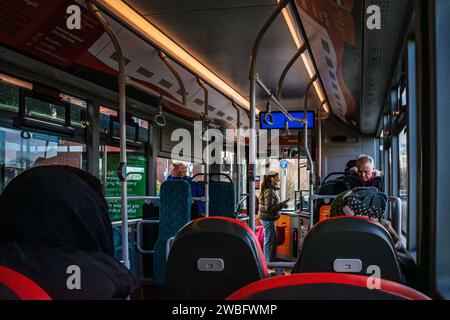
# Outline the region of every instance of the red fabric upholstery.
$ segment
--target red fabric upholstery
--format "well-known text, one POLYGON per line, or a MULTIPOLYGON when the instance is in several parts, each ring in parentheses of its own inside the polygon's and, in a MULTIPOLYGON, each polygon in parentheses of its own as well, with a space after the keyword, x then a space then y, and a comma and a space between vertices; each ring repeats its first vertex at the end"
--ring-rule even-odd
MULTIPOLYGON (((255 282, 240 289, 228 297, 227 300, 243 300, 257 293, 283 287, 296 286, 312 284, 325 284, 323 283, 350 285, 360 287, 367 287, 367 281, 368 277, 364 276, 356 275, 332 273, 306 273, 304 274, 296 274, 285 276, 272 277, 255 282)), ((381 287, 380 291, 386 292, 410 300, 430 300, 430 298, 415 290, 400 284, 390 281, 381 279, 381 287)), ((337 295, 335 299, 340 299, 337 295)))
POLYGON ((256 245, 258 252, 259 257, 261 261, 265 277, 269 274, 266 261, 263 252, 263 246, 260 245, 258 239, 255 234, 250 228, 250 227, 241 221, 238 220, 233 218, 218 216, 214 216, 216 217, 206 217, 198 219, 199 220, 207 219, 222 220, 229 221, 241 226, 242 227, 250 234, 254 241, 256 245))
POLYGON ((51 300, 50 296, 40 287, 33 281, 27 277, 13 270, 3 266, 0 266, 0 284, 4 285, 11 290, 22 300, 51 300))

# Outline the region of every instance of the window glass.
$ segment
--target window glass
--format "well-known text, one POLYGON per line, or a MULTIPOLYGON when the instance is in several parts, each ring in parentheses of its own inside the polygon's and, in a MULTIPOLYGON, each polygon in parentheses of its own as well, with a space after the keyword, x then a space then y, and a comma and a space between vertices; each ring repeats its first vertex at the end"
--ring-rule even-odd
MULTIPOLYGON (((291 199, 288 203, 288 209, 295 209, 295 191, 298 190, 298 159, 291 158, 285 159, 272 158, 268 159, 257 159, 256 175, 260 177, 259 185, 257 182, 257 187, 259 190, 259 186, 262 182, 264 172, 271 170, 277 171, 280 176, 280 187, 279 194, 280 200, 291 199), (281 161, 288 163, 286 169, 281 169, 281 161)), ((307 163, 306 159, 302 158, 300 161, 300 189, 303 195, 302 200, 304 209, 305 208, 308 200, 307 195, 309 188, 309 170, 306 169, 307 163)))
MULTIPOLYGON (((156 176, 157 182, 157 192, 159 194, 160 186, 163 182, 167 180, 167 178, 170 174, 169 169, 172 163, 176 162, 177 163, 182 163, 186 165, 187 169, 187 176, 192 177, 200 173, 203 173, 203 165, 201 164, 182 161, 177 160, 173 161, 168 158, 158 157, 157 160, 156 176)), ((201 180, 203 179, 198 179, 201 180)))
POLYGON ((11 85, 4 83, 0 83, 0 109, 14 112, 18 112, 19 106, 19 87, 11 85))
POLYGON ((82 127, 83 126, 82 121, 86 120, 87 114, 86 116, 87 108, 87 102, 84 100, 65 94, 60 94, 61 99, 66 102, 70 103, 71 121, 71 125, 74 126, 82 127))
POLYGON ((85 169, 86 163, 86 145, 66 140, 57 136, 39 133, 4 128, 0 128, 0 191, 15 177, 27 169, 41 165, 67 165, 83 169, 85 169))
POLYGON ((26 115, 33 117, 44 118, 42 119, 50 120, 56 122, 65 123, 65 117, 66 109, 64 106, 40 100, 30 97, 25 97, 25 109, 26 115))
POLYGON ((407 206, 408 202, 408 168, 407 137, 407 127, 399 134, 399 191, 399 195, 402 200, 403 205, 402 210, 403 217, 402 218, 402 223, 403 233, 407 234, 407 224, 408 210, 407 206))

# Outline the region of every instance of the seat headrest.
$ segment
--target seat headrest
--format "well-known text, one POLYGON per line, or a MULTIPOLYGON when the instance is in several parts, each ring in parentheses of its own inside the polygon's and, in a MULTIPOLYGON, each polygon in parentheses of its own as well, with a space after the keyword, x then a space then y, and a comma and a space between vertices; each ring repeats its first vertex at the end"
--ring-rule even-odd
POLYGON ((393 241, 387 230, 379 223, 366 217, 354 216, 342 216, 323 220, 312 228, 305 238, 301 252, 297 262, 292 273, 327 272, 343 272, 364 275, 369 275, 369 267, 377 265, 380 269, 382 278, 402 283, 404 281, 398 263, 393 241))
POLYGON ((233 218, 216 216, 214 217, 210 217, 200 218, 192 221, 183 227, 177 234, 175 238, 175 241, 188 237, 194 236, 196 234, 210 234, 221 235, 225 237, 237 239, 246 243, 256 258, 261 261, 263 274, 265 277, 268 273, 267 265, 265 261, 263 252, 253 231, 244 223, 233 218))

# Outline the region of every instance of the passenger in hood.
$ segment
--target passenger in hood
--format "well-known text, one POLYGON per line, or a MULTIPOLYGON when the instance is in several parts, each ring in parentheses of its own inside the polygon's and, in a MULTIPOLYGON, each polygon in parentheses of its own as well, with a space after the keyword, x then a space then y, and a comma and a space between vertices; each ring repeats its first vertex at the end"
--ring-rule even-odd
MULTIPOLYGON (((125 298, 133 292, 137 285, 131 273, 118 261, 113 258, 114 253, 111 221, 107 212, 107 206, 100 181, 85 171, 67 166, 42 166, 33 168, 23 173, 11 181, 0 196, 0 264, 22 273, 33 280, 47 292, 52 299, 102 299, 125 298), (79 288, 74 287, 77 281, 70 277, 74 275, 74 267, 80 271, 79 288)), ((3 294, 0 285, 0 299, 3 294)))

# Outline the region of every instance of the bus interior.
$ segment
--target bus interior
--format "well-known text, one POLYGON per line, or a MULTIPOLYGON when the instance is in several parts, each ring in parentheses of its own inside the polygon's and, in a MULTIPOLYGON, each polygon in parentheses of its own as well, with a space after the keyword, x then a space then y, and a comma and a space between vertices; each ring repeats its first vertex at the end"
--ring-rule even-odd
MULTIPOLYGON (((193 0, 189 1, 99 0, 0 0, 0 193, 20 176, 35 167, 61 165, 78 168, 100 179, 113 232, 114 256, 136 281, 133 290, 125 295, 134 300, 188 299, 241 300, 450 299, 450 197, 449 148, 450 124, 450 1, 440 0, 193 0), (364 213, 332 217, 334 203, 343 194, 332 187, 360 171, 353 171, 359 155, 370 155, 384 193, 383 224, 364 213), (284 204, 275 223, 275 253, 267 259, 268 228, 258 214, 261 209, 260 191, 270 171, 281 179, 276 195, 284 204), (170 180, 177 165, 183 167, 188 180, 170 180), (400 266, 407 259, 407 271, 400 266), (393 240, 388 228, 398 236, 393 240)), ((0 297, 23 299, 67 299, 40 281, 42 277, 30 266, 14 264, 14 260, 0 258, 0 297), (23 291, 27 285, 40 287, 23 291)), ((80 290, 72 298, 96 299, 80 290)), ((0 228, 5 214, 0 207, 0 228)), ((0 237, 0 245, 10 240, 0 237)))

